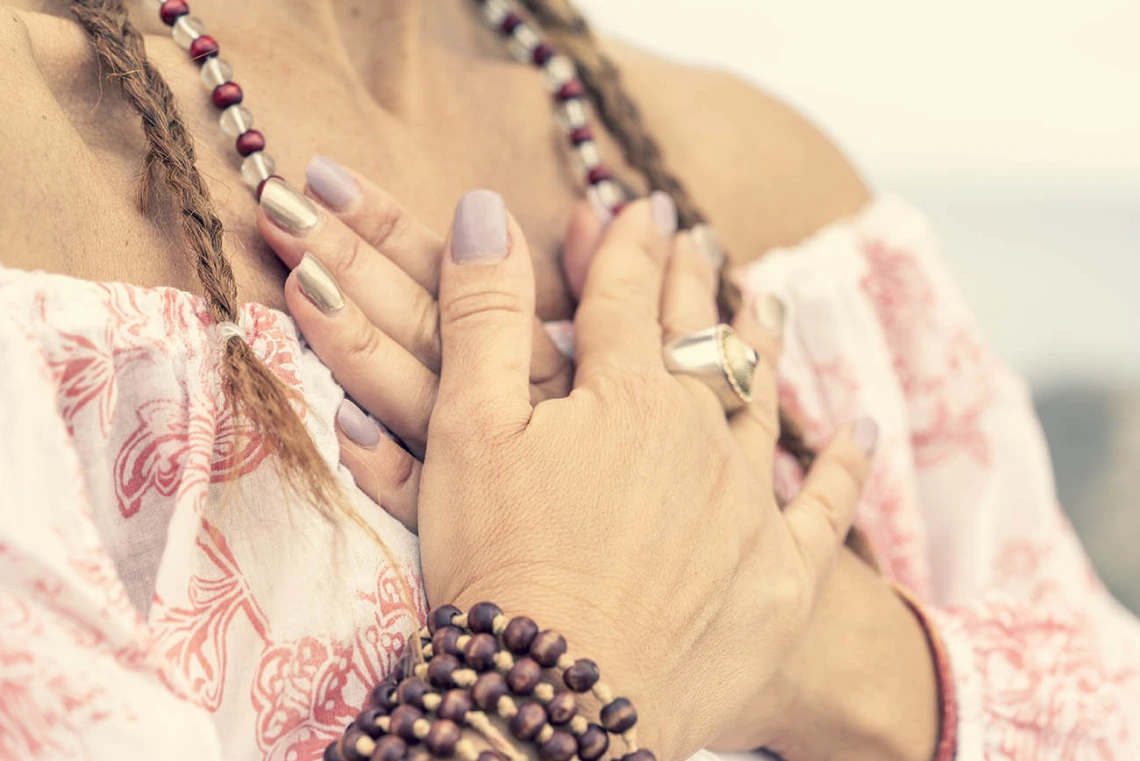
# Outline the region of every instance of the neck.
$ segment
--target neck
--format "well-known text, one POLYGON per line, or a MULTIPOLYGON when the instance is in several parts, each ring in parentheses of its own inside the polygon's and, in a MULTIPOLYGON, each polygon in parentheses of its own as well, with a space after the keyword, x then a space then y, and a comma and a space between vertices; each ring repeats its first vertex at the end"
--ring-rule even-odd
POLYGON ((344 69, 386 109, 398 114, 413 111, 424 73, 438 58, 432 55, 441 51, 461 54, 476 49, 478 21, 474 0, 245 0, 238 4, 228 0, 196 0, 194 8, 211 27, 229 20, 251 44, 260 39, 265 46, 289 45, 304 53, 305 64, 344 69))

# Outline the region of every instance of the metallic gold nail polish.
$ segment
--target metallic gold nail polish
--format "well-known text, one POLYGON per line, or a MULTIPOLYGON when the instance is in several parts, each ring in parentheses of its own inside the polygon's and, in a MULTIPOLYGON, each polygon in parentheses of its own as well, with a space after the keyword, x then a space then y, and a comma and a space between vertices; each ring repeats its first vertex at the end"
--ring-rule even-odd
POLYGON ((690 232, 697 248, 705 257, 714 270, 719 271, 724 262, 725 256, 719 237, 713 228, 705 223, 699 223, 691 228, 690 232))
POLYGON ((785 320, 785 306, 778 298, 767 294, 763 294, 755 299, 753 306, 753 313, 759 325, 772 335, 778 338, 783 336, 785 320))
POLYGON ((298 283, 305 296, 324 313, 339 311, 345 304, 343 295, 334 277, 320 261, 310 254, 306 253, 296 268, 298 283))
POLYGON ((286 230, 295 234, 303 233, 316 226, 319 221, 319 213, 316 207, 309 199, 280 179, 272 178, 266 182, 261 195, 260 203, 274 223, 286 230))

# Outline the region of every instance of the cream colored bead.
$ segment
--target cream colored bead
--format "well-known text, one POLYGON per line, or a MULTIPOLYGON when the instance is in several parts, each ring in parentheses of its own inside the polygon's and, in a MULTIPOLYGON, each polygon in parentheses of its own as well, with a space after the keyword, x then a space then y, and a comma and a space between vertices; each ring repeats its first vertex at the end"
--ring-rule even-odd
POLYGON ((427 719, 422 718, 415 721, 412 726, 413 733, 417 738, 422 740, 430 732, 431 724, 427 719))
POLYGON ((469 687, 474 684, 478 677, 478 673, 471 669, 459 669, 452 673, 452 678, 456 685, 460 687, 469 687))
POLYGON ((541 729, 535 739, 537 743, 542 744, 550 740, 554 733, 554 729, 548 722, 541 729))
POLYGON ((425 709, 432 712, 437 711, 442 701, 442 697, 439 695, 434 693, 424 694, 423 701, 422 701, 425 709))
POLYGON ((576 735, 582 735, 588 728, 589 722, 582 714, 577 714, 570 721, 569 726, 572 733, 576 735))
POLYGON ((515 661, 513 656, 508 650, 500 650, 494 657, 494 662, 496 667, 499 671, 506 672, 510 670, 513 666, 515 661))
POLYGON ((456 753, 462 761, 475 761, 478 757, 479 753, 474 744, 469 740, 465 738, 460 740, 456 746, 456 753))
POLYGON ((544 703, 548 702, 554 698, 555 690, 552 684, 546 682, 542 682, 536 686, 534 693, 535 697, 540 701, 544 703))
POLYGON ((420 663, 415 666, 413 672, 416 677, 422 679, 426 678, 427 673, 429 666, 425 663, 420 663))
POLYGON ((499 717, 506 719, 511 719, 518 713, 518 709, 514 701, 510 696, 505 695, 500 698, 497 706, 499 717))
POLYGON ((493 633, 497 636, 502 634, 510 620, 506 615, 500 614, 493 619, 492 625, 493 633))
POLYGON ((600 682, 593 687, 593 693, 597 700, 604 706, 612 702, 614 698, 612 691, 608 686, 600 682))
POLYGON ((556 666, 564 671, 570 668, 576 662, 576 658, 568 653, 564 653, 559 658, 556 666))
POLYGON ((452 621, 452 625, 458 628, 462 629, 466 629, 468 626, 468 615, 465 613, 458 615, 454 617, 452 621))

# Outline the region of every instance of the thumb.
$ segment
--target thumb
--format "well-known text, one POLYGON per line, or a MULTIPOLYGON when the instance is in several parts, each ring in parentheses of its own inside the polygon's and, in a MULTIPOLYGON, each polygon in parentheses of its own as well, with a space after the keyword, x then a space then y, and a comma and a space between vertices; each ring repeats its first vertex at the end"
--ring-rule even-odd
POLYGON ((784 518, 817 585, 825 578, 854 521, 855 514, 878 440, 878 426, 872 419, 864 418, 840 431, 818 456, 800 492, 784 511, 784 518))
POLYGON ((593 203, 581 202, 574 207, 569 222, 563 252, 563 267, 567 282, 575 298, 581 300, 590 264, 601 242, 608 221, 603 219, 593 203))
POLYGON ((435 425, 437 416, 465 429, 485 431, 524 426, 531 413, 529 376, 535 297, 533 269, 528 249, 520 229, 508 213, 500 195, 488 190, 476 190, 464 195, 456 207, 447 253, 441 263, 439 305, 442 354, 439 388, 432 421, 435 425))

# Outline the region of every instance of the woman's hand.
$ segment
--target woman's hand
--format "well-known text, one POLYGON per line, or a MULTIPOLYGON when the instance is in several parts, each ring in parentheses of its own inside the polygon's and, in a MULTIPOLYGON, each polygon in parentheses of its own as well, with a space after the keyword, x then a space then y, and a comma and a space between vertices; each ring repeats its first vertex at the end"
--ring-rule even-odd
MULTIPOLYGON (((346 400, 338 417, 342 458, 363 491, 414 531, 416 498, 430 413, 435 399, 440 361, 437 292, 444 240, 412 217, 402 206, 375 185, 322 157, 315 157, 307 169, 305 196, 278 179, 266 183, 257 220, 263 237, 293 273, 285 288, 287 306, 310 345, 356 402, 346 400), (357 404, 363 407, 406 445, 407 451, 382 431, 357 404)), ((574 369, 535 319, 532 325, 531 395, 534 401, 568 394, 574 369)), ((585 247, 594 247, 602 225, 585 203, 572 216, 567 259, 577 262, 586 261, 585 247)))
MULTIPOLYGON (((532 404, 528 374, 532 358, 534 284, 526 241, 496 195, 481 190, 461 200, 441 270, 440 303, 442 367, 421 482, 420 521, 422 564, 429 601, 466 607, 485 598, 565 633, 574 652, 596 658, 611 686, 633 698, 642 711, 643 739, 665 758, 682 758, 722 733, 769 689, 775 673, 806 630, 815 598, 850 525, 874 439, 845 428, 821 455, 801 494, 781 513, 774 500, 770 473, 778 426, 775 381, 769 366, 757 371, 755 401, 728 421, 715 395, 698 381, 666 373, 662 360, 662 327, 689 331, 716 321, 711 291, 692 276, 692 236, 675 236, 675 211, 665 195, 633 204, 612 224, 591 267, 575 322, 578 365, 571 396, 532 404)), ((776 729, 757 727, 759 745, 776 729)))

